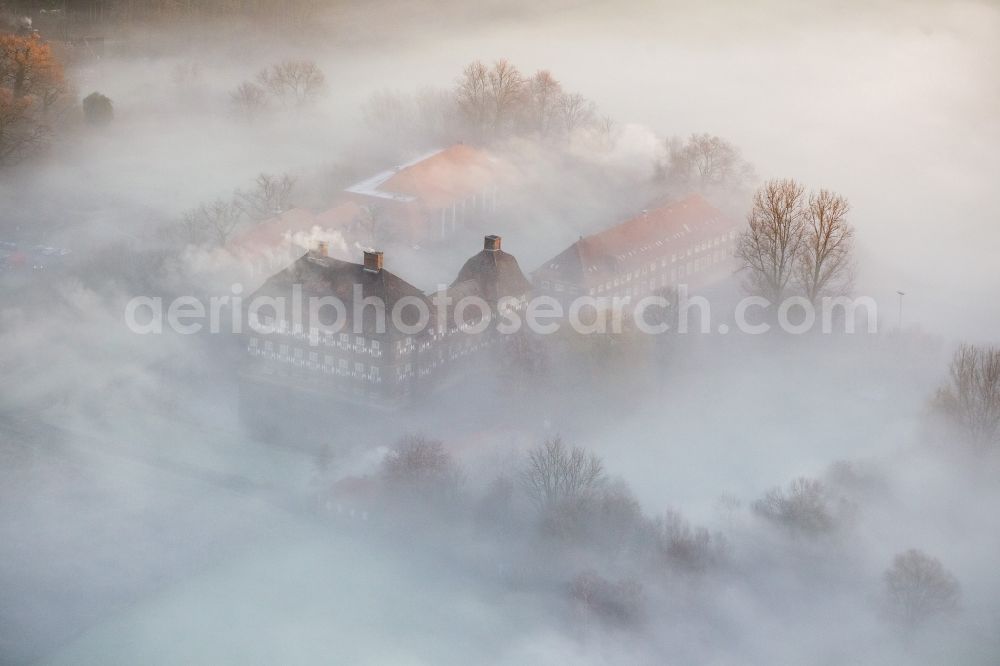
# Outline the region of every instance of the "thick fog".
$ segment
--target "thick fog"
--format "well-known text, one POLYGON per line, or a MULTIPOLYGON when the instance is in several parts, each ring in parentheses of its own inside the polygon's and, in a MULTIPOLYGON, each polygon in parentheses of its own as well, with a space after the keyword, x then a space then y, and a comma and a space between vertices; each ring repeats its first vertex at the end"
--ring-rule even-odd
MULTIPOLYGON (((1000 8, 989 2, 726 2, 318 3, 301 21, 245 16, 94 21, 79 30, 105 36, 103 56, 66 59, 66 78, 77 99, 99 90, 115 105, 111 123, 90 127, 74 106, 44 152, 0 169, 0 241, 69 249, 64 262, 0 271, 0 663, 89 664, 618 664, 622 663, 743 664, 994 664, 1000 657, 998 445, 976 448, 935 409, 959 344, 999 345, 1000 8), (460 137, 414 125, 389 129, 370 121, 374 98, 451 95, 466 64, 504 58, 528 75, 545 69, 615 123, 607 134, 581 132, 557 147, 524 135, 496 139, 486 147, 515 169, 521 183, 491 227, 527 275, 573 242, 682 192, 657 179, 669 138, 705 133, 725 138, 753 168, 753 178, 711 196, 726 213, 743 221, 755 189, 768 178, 790 178, 846 196, 856 237, 854 294, 878 303, 878 332, 834 335, 668 335, 653 341, 616 340, 576 356, 547 352, 539 372, 492 354, 448 387, 394 411, 330 404, 312 412, 279 393, 270 405, 287 430, 249 426, 237 369, 243 348, 228 335, 138 335, 125 325, 125 304, 134 296, 230 295, 232 284, 259 285, 226 245, 178 240, 185 212, 249 188, 259 173, 292 175, 294 206, 323 211, 349 184, 460 137), (601 508, 554 526, 524 488, 528 454, 555 437, 602 460, 601 508), (315 61, 326 83, 313 104, 240 119, 230 93, 262 69, 287 58, 315 61), (919 621, 894 615, 885 574, 911 548, 940 561, 961 598, 919 621), (391 487, 393 451, 409 435, 442 442, 441 487, 391 487), (766 494, 803 477, 822 485, 819 528, 767 510, 766 494), (359 478, 377 489, 350 495, 359 478)), ((451 280, 483 241, 478 229, 441 246, 415 247, 397 238, 383 238, 387 268, 428 292, 451 280)), ((736 275, 713 293, 713 312, 729 309, 745 289, 736 275)), ((52 19, 21 3, 0 4, 5 16, 32 13, 42 39, 52 19)), ((356 262, 361 249, 344 244, 336 250, 356 262)))

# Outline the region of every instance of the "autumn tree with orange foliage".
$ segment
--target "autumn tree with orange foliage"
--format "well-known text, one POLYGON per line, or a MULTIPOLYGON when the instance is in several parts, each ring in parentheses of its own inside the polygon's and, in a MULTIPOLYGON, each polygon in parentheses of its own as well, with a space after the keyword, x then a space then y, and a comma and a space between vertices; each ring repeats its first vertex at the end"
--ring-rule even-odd
POLYGON ((52 52, 51 47, 36 35, 24 36, 3 33, 0 37, 0 166, 10 164, 30 155, 45 145, 50 133, 48 118, 49 110, 67 92, 66 82, 62 66, 52 52))

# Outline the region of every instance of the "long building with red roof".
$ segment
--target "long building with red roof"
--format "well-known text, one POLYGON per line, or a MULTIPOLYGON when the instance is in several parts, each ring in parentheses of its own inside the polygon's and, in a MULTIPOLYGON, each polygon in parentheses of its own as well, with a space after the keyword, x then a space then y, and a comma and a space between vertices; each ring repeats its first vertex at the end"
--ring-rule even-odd
POLYGON ((430 243, 447 238, 460 229, 484 222, 496 211, 499 191, 512 174, 510 168, 492 154, 466 144, 457 144, 425 154, 411 161, 374 175, 347 188, 344 193, 350 200, 375 211, 376 224, 384 227, 378 232, 384 236, 406 239, 415 244, 430 243))
POLYGON ((470 228, 480 229, 494 216, 500 191, 512 182, 513 170, 510 165, 481 149, 464 144, 429 152, 403 164, 376 174, 345 189, 328 209, 317 212, 302 208, 292 208, 258 224, 233 239, 228 245, 230 250, 248 264, 254 276, 266 276, 287 265, 324 241, 332 253, 346 258, 354 255, 359 248, 384 245, 390 240, 410 245, 432 244, 448 238, 460 230, 470 228))
POLYGON ((647 211, 598 233, 581 238, 537 269, 532 275, 536 293, 554 296, 563 302, 579 296, 610 296, 638 298, 675 285, 703 286, 731 273, 736 267, 733 257, 738 224, 699 195, 695 194, 675 202, 647 211))

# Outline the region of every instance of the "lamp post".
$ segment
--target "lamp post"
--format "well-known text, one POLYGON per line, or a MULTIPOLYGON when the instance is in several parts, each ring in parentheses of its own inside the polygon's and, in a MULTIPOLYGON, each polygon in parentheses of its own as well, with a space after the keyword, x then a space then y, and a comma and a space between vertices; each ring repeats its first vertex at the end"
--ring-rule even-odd
POLYGON ((905 296, 905 292, 901 291, 897 291, 899 298, 898 326, 900 331, 902 331, 903 301, 903 297, 905 296))

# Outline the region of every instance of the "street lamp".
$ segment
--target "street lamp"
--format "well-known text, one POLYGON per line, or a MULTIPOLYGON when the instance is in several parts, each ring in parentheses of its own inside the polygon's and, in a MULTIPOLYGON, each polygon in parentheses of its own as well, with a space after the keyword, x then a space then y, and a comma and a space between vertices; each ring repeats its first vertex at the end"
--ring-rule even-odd
POLYGON ((899 303, 898 324, 899 330, 902 331, 902 326, 903 304, 903 297, 905 296, 905 292, 897 290, 896 294, 897 293, 899 297, 899 303))

